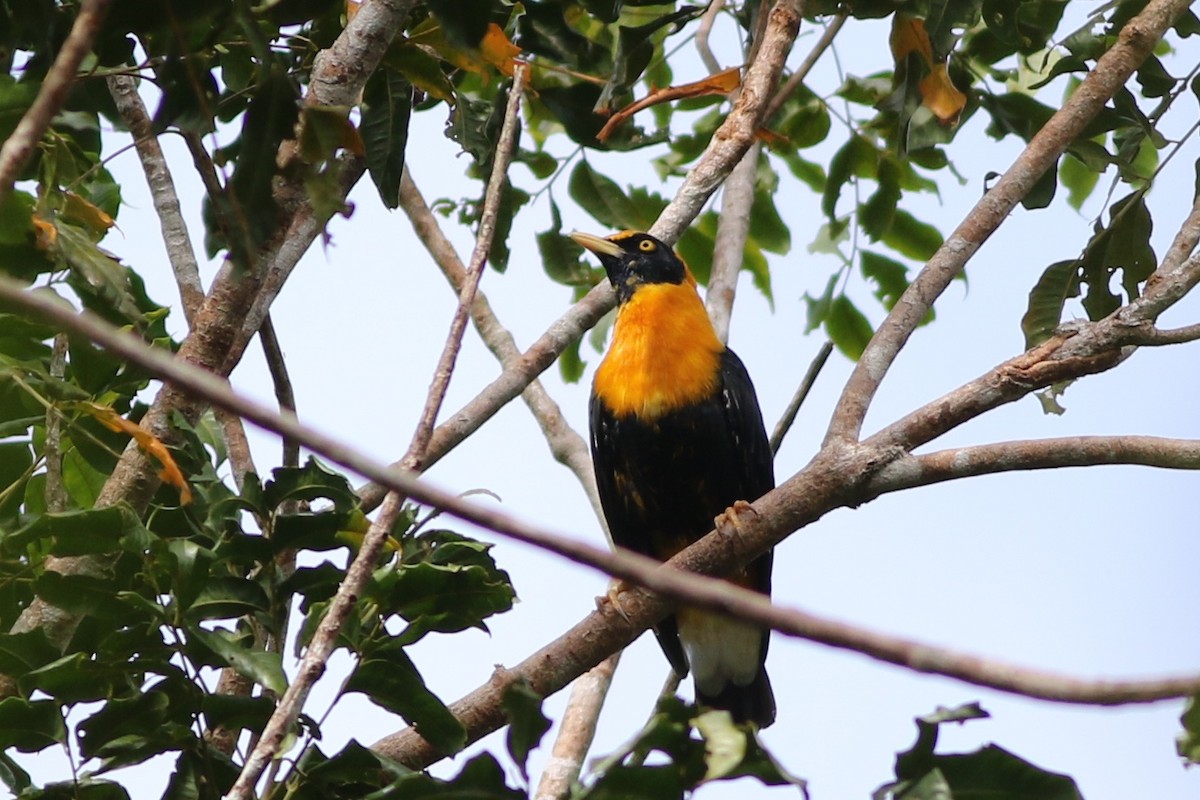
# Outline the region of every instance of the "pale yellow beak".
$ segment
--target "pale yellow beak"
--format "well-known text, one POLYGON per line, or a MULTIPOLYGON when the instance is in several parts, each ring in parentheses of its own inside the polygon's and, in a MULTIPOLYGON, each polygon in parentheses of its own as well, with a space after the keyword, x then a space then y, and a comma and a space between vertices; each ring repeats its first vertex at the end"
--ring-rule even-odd
POLYGON ((575 242, 586 249, 598 255, 617 257, 621 256, 624 251, 619 245, 605 238, 582 232, 574 231, 568 235, 575 242))

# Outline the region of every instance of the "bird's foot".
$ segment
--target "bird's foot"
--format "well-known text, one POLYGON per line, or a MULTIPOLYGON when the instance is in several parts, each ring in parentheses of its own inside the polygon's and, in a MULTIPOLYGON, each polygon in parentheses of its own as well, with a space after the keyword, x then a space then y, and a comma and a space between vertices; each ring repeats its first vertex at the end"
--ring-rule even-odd
POLYGON ((626 623, 630 623, 630 618, 623 608, 620 601, 619 595, 624 592, 629 591, 630 586, 620 579, 613 579, 609 584, 606 594, 596 598, 596 609, 602 613, 605 611, 605 606, 610 606, 626 623))
POLYGON ((741 519, 743 514, 752 514, 757 516, 757 512, 749 502, 744 500, 738 500, 714 519, 714 526, 717 532, 727 536, 735 535, 741 538, 745 533, 741 519))

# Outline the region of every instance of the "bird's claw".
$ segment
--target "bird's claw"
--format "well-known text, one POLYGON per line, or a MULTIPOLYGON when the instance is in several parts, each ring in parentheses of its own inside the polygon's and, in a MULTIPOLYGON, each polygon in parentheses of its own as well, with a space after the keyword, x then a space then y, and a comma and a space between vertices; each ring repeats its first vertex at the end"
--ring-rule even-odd
POLYGON ((630 623, 630 618, 623 608, 620 601, 619 596, 621 593, 629 590, 629 586, 623 581, 619 579, 613 579, 610 583, 605 595, 600 596, 596 598, 596 607, 598 611, 603 612, 606 605, 611 606, 616 613, 627 623, 630 623))
POLYGON ((757 516, 757 512, 747 500, 738 500, 714 519, 714 527, 717 532, 726 535, 744 536, 745 532, 740 518, 742 514, 749 513, 757 516))

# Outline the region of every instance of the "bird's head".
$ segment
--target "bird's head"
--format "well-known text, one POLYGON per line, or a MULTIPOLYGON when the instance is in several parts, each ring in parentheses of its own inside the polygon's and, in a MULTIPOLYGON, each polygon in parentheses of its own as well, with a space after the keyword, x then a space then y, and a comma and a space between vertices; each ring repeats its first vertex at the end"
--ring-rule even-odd
POLYGON ((598 257, 621 303, 626 302, 641 285, 652 284, 682 284, 686 282, 694 286, 696 281, 683 262, 669 246, 647 233, 632 231, 623 231, 604 238, 576 231, 569 235, 574 241, 598 257))

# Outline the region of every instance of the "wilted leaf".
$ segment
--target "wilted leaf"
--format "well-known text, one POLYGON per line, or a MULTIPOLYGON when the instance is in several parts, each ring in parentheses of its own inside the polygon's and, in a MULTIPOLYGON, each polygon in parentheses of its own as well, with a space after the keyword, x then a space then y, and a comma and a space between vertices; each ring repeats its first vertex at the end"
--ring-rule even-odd
POLYGON ((164 443, 154 435, 116 413, 111 407, 89 402, 76 402, 71 404, 72 408, 85 412, 113 431, 125 433, 135 439, 142 450, 156 459, 162 466, 159 477, 179 490, 181 505, 188 505, 192 500, 192 491, 172 455, 164 443))
POLYGON ((731 68, 710 76, 700 81, 654 90, 645 97, 628 105, 612 114, 596 136, 597 141, 605 142, 614 130, 639 111, 660 104, 683 99, 716 95, 725 96, 740 86, 740 68, 731 68))

